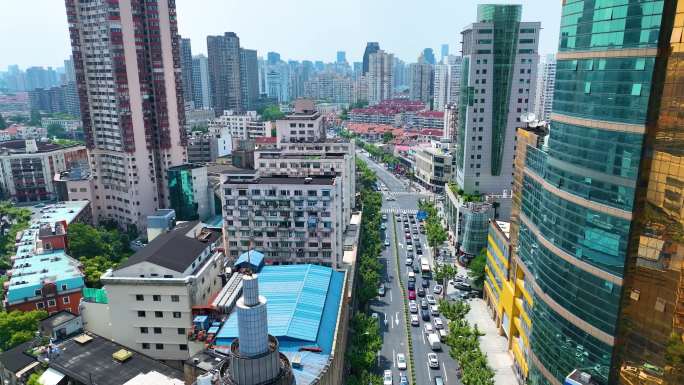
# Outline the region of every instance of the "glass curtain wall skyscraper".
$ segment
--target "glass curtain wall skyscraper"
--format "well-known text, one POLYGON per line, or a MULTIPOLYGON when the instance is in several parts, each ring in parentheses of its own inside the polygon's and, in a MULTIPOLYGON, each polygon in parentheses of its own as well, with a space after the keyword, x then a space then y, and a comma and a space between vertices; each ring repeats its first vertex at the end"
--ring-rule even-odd
POLYGON ((517 252, 513 261, 524 275, 520 283, 531 295, 533 306, 523 303, 532 322, 525 353, 531 364, 527 383, 560 385, 575 368, 589 374, 597 384, 681 384, 681 354, 669 344, 682 350, 680 307, 682 239, 677 233, 682 224, 680 163, 682 122, 677 113, 682 92, 677 51, 672 49, 670 41, 681 41, 681 26, 672 33, 677 1, 567 0, 563 3, 550 134, 545 150, 528 147, 523 179, 517 252))

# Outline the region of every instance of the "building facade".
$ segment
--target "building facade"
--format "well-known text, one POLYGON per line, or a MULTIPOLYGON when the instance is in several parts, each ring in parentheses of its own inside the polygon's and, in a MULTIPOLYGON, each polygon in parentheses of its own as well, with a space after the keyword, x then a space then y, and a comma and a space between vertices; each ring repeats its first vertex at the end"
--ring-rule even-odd
POLYGON ((122 226, 144 227, 145 216, 165 204, 167 199, 165 175, 168 165, 185 163, 184 104, 182 90, 181 68, 175 6, 173 2, 149 3, 135 0, 97 1, 67 0, 66 5, 67 15, 87 149, 97 192, 93 204, 102 217, 114 220, 122 226), (140 35, 156 35, 158 39, 139 39, 140 35))
POLYGON ((208 109, 212 107, 208 65, 208 61, 206 56, 200 54, 193 57, 192 71, 193 91, 193 100, 195 108, 200 109, 208 109))
POLYGON ((209 73, 211 97, 214 109, 217 115, 222 114, 224 110, 242 111, 243 106, 240 69, 240 44, 239 37, 233 32, 227 32, 223 35, 213 36, 207 36, 208 67, 209 73))
POLYGON ((409 99, 420 101, 428 105, 432 104, 434 85, 434 66, 424 61, 421 55, 421 58, 418 63, 411 63, 409 66, 409 99))
POLYGON ((330 72, 316 75, 304 83, 304 96, 310 99, 335 103, 340 103, 351 104, 353 100, 353 80, 349 77, 330 72))
POLYGON ((243 104, 243 109, 250 110, 256 108, 256 103, 259 97, 257 51, 255 50, 240 48, 240 75, 241 97, 243 104))
POLYGON ((379 51, 380 47, 378 42, 368 42, 365 49, 363 56, 362 69, 362 75, 369 73, 370 63, 370 55, 379 51))
POLYGON ((534 90, 538 58, 537 52, 540 22, 520 22, 522 7, 517 5, 479 5, 478 10, 478 21, 463 29, 463 57, 460 98, 458 106, 459 118, 456 182, 467 193, 499 193, 503 190, 510 190, 513 170, 512 163, 515 144, 515 131, 522 113, 532 111, 534 103, 534 90))
POLYGON ((438 193, 443 192, 446 183, 452 179, 452 156, 447 152, 432 146, 427 147, 417 147, 415 151, 415 165, 414 174, 419 183, 431 191, 438 193))
POLYGON ((203 220, 209 217, 211 213, 211 204, 210 202, 213 198, 213 191, 209 190, 209 185, 206 166, 202 165, 185 164, 169 168, 168 172, 170 208, 174 210, 176 215, 176 219, 180 221, 203 220))
POLYGON ((556 62, 555 55, 551 54, 546 56, 544 61, 540 62, 537 79, 534 114, 536 114, 536 118, 540 120, 545 121, 549 119, 552 111, 553 98, 555 86, 556 70, 556 62))
POLYGON ((192 55, 191 40, 187 38, 179 38, 180 44, 181 77, 182 78, 183 94, 184 101, 187 106, 194 108, 193 75, 193 60, 192 55))
POLYGON ((368 103, 375 106, 384 100, 392 98, 393 86, 392 78, 393 74, 392 65, 393 67, 393 55, 385 52, 382 50, 378 50, 370 54, 369 53, 367 78, 368 86, 368 103))
POLYGON ((209 122, 209 132, 213 134, 225 134, 235 139, 255 139, 261 137, 270 137, 272 133, 269 125, 265 122, 261 121, 260 116, 254 111, 248 111, 244 113, 239 113, 231 110, 227 110, 221 115, 209 122))
POLYGON ((277 141, 278 145, 285 143, 306 143, 319 142, 325 140, 326 135, 323 117, 320 113, 316 111, 313 102, 302 100, 301 108, 295 107, 295 111, 286 115, 285 118, 276 121, 276 125, 277 141))

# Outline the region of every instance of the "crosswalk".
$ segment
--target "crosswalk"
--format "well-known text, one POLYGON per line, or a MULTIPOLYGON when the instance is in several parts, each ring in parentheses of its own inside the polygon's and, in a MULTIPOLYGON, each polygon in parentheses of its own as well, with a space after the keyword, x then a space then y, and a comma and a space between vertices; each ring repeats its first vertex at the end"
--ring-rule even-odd
POLYGON ((380 211, 384 214, 400 214, 404 213, 411 214, 417 214, 418 210, 416 209, 410 209, 390 208, 385 208, 380 211))

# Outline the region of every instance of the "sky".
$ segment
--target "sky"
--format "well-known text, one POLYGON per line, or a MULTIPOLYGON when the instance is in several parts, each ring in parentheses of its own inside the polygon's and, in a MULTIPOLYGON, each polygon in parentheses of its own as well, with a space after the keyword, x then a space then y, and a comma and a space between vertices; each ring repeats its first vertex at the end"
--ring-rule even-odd
MULTIPOLYGON (((438 60, 441 44, 448 43, 452 54, 458 54, 460 50, 460 31, 476 19, 476 4, 481 3, 514 3, 523 5, 522 21, 541 21, 540 54, 555 53, 557 45, 561 7, 561 0, 480 1, 474 0, 176 0, 180 35, 191 38, 193 54, 206 53, 206 36, 221 34, 228 31, 237 33, 244 48, 255 49, 264 57, 268 51, 279 52, 283 60, 321 60, 332 63, 338 50, 346 51, 348 62, 360 61, 367 41, 378 41, 381 48, 408 62, 415 62, 423 48, 432 47, 438 60)), ((22 68, 33 66, 61 66, 71 52, 63 0, 0 0, 0 70, 5 70, 8 65, 17 64, 22 68)))

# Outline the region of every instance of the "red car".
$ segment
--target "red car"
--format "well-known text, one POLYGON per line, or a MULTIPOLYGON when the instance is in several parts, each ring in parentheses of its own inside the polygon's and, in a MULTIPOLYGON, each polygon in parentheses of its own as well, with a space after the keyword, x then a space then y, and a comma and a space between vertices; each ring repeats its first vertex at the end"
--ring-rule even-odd
POLYGON ((408 290, 408 296, 409 300, 415 300, 416 298, 416 294, 415 290, 408 290))

